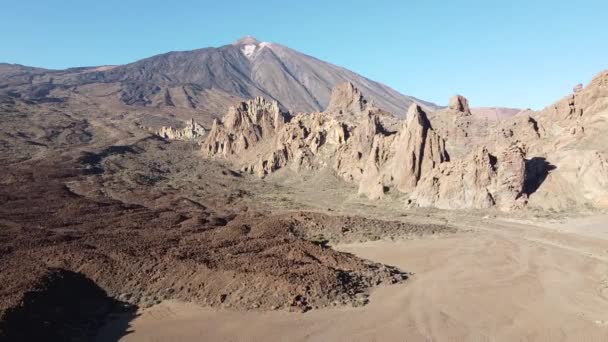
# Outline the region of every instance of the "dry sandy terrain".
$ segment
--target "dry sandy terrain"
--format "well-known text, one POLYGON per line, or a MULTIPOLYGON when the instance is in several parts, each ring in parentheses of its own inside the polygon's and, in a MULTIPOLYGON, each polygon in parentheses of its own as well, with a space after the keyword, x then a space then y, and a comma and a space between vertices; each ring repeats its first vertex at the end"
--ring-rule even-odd
MULTIPOLYGON (((504 220, 469 222, 470 231, 433 238, 422 238, 394 241, 380 241, 339 245, 338 249, 369 259, 406 269, 415 274, 404 284, 381 287, 373 291, 368 305, 356 308, 344 307, 315 310, 308 313, 237 311, 220 310, 172 301, 168 301, 140 312, 138 317, 130 323, 130 332, 120 341, 177 341, 224 340, 240 341, 299 340, 363 340, 512 341, 604 341, 608 339, 608 242, 605 235, 608 231, 608 216, 596 216, 591 218, 570 220, 548 227, 504 220), (589 230, 597 233, 589 236, 589 230)), ((112 323, 103 332, 103 337, 112 336, 112 323)))

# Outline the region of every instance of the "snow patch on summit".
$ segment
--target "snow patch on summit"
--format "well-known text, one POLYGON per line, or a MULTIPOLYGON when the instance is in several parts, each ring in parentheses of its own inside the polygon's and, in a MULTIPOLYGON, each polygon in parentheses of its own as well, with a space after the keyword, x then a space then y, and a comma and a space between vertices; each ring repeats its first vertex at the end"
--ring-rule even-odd
POLYGON ((272 43, 268 42, 264 42, 260 43, 260 48, 269 47, 269 48, 272 47, 272 43))
POLYGON ((258 44, 250 44, 244 45, 241 49, 242 53, 249 59, 253 59, 255 52, 261 50, 266 47, 272 48, 272 44, 268 42, 262 42, 258 44))
POLYGON ((251 58, 257 47, 255 44, 248 44, 250 45, 245 45, 241 50, 244 55, 248 58, 251 58))

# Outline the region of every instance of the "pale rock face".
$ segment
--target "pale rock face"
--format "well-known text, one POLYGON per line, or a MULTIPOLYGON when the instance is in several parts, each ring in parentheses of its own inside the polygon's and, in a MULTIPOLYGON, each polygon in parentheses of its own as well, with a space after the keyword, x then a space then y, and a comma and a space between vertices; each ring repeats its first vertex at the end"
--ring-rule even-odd
POLYGON ((214 120, 211 130, 202 145, 202 151, 209 157, 213 157, 218 155, 224 157, 241 153, 248 149, 260 141, 274 136, 276 131, 284 125, 285 121, 284 115, 280 110, 277 101, 268 101, 260 97, 241 103, 237 106, 231 107, 221 123, 217 120, 214 120))
POLYGON ((608 155, 606 151, 588 150, 558 150, 548 155, 547 160, 551 161, 551 170, 542 184, 530 199, 530 205, 537 207, 548 208, 559 210, 569 209, 575 204, 583 206, 604 209, 608 209, 608 155))
POLYGON ((527 204, 528 194, 524 193, 525 189, 526 171, 525 148, 517 145, 511 145, 502 151, 498 157, 497 166, 497 176, 492 194, 498 207, 503 210, 519 209, 527 204))
POLYGON ((456 96, 451 97, 449 101, 448 108, 455 111, 468 115, 471 115, 471 112, 468 101, 464 96, 458 95, 454 95, 456 96))
POLYGON ((391 175, 385 175, 382 168, 392 156, 393 152, 391 146, 394 141, 394 136, 390 136, 376 135, 373 141, 371 150, 366 162, 362 176, 359 182, 358 194, 365 196, 372 200, 381 199, 384 195, 386 186, 392 183, 391 175))
POLYGON ((577 177, 578 183, 583 189, 583 194, 588 201, 594 206, 600 208, 608 208, 608 159, 604 153, 597 151, 589 151, 579 164, 577 177))
POLYGON ((448 107, 434 113, 433 120, 435 131, 445 139, 446 147, 449 151, 451 156, 458 158, 462 158, 471 152, 471 143, 472 137, 480 135, 476 122, 476 118, 471 114, 467 99, 459 94, 450 98, 448 107))
POLYGON ((546 134, 544 127, 535 119, 529 115, 523 114, 512 118, 501 126, 497 128, 494 138, 494 142, 495 150, 502 150, 515 143, 522 141, 524 141, 528 144, 533 144, 539 142, 546 134))
POLYGON ((206 130, 203 126, 198 123, 193 119, 187 121, 184 129, 179 129, 171 127, 164 126, 159 129, 155 131, 155 134, 163 138, 173 140, 186 140, 201 141, 206 134, 206 130))
POLYGON ((481 147, 466 158, 457 162, 445 163, 425 174, 419 185, 410 198, 410 205, 425 207, 435 207, 443 209, 488 208, 496 205, 502 210, 509 210, 522 207, 526 204, 527 195, 523 193, 525 178, 525 162, 523 150, 516 146, 511 146, 500 154, 499 158, 491 155, 485 147, 481 147))
POLYGON ((540 116, 557 123, 564 124, 568 122, 575 122, 582 118, 591 116, 608 110, 608 70, 605 70, 594 77, 590 83, 585 87, 581 88, 577 88, 575 92, 563 98, 559 101, 541 111, 540 116))
POLYGON ((383 128, 377 115, 369 112, 363 115, 351 130, 348 143, 341 148, 336 156, 336 162, 334 167, 338 174, 340 176, 346 180, 356 182, 360 180, 364 173, 364 169, 367 157, 372 147, 372 141, 378 134, 382 134, 383 128))
POLYGON ((433 168, 438 164, 448 159, 442 139, 435 134, 432 130, 428 119, 425 114, 418 105, 412 104, 409 109, 403 129, 399 132, 394 145, 395 162, 393 173, 394 174, 398 190, 402 192, 410 192, 414 190, 422 174, 424 168, 429 170, 433 168))
POLYGON ((332 89, 330 100, 325 112, 338 115, 349 114, 357 115, 363 113, 367 106, 367 102, 359 90, 350 82, 346 82, 338 85, 332 89))
POLYGON ((337 86, 332 92, 332 100, 327 112, 322 113, 302 114, 297 115, 276 132, 273 145, 275 149, 258 164, 248 168, 252 172, 262 176, 286 166, 290 166, 292 170, 297 171, 304 169, 308 170, 331 167, 342 177, 348 180, 357 180, 361 177, 364 160, 363 156, 369 154, 369 143, 376 132, 381 129, 378 119, 366 110, 366 101, 358 90, 352 84, 347 83, 337 86), (354 121, 362 122, 362 124, 348 125, 354 121))
POLYGON ((418 187, 410 197, 410 205, 424 207, 436 207, 442 209, 489 208, 495 204, 494 200, 488 189, 491 183, 492 178, 496 177, 496 173, 493 167, 493 160, 486 148, 481 148, 464 159, 444 164, 424 175, 418 187))
POLYGON ((522 155, 510 150, 500 155, 500 164, 484 149, 470 156, 464 161, 450 162, 443 138, 433 129, 425 112, 416 103, 409 108, 407 118, 395 132, 389 132, 382 124, 379 113, 365 107, 367 103, 357 89, 345 83, 333 91, 335 95, 327 112, 297 115, 288 120, 281 114, 276 103, 267 102, 260 98, 244 103, 229 110, 222 123, 216 121, 203 144, 203 151, 209 156, 220 156, 244 165, 241 169, 263 177, 282 168, 289 167, 294 171, 313 170, 330 167, 343 179, 359 184, 358 193, 371 199, 381 199, 387 190, 393 189, 411 195, 411 205, 465 208, 489 207, 497 204, 508 209, 521 193, 525 171, 525 162, 522 155))
POLYGON ((334 89, 331 103, 325 112, 298 115, 291 117, 280 112, 277 104, 259 98, 232 108, 221 122, 216 121, 202 146, 204 155, 229 159, 246 171, 264 177, 282 168, 288 168, 296 172, 332 169, 339 177, 358 185, 358 194, 373 199, 382 199, 386 192, 398 191, 406 194, 409 206, 434 207, 446 209, 495 208, 506 211, 521 208, 529 204, 566 208, 573 203, 584 203, 597 207, 608 206, 608 141, 603 139, 608 128, 608 73, 602 73, 588 86, 541 112, 524 111, 503 121, 492 122, 489 130, 479 130, 473 116, 468 114, 468 102, 462 97, 457 97, 449 108, 433 113, 430 119, 418 105, 411 105, 404 121, 388 119, 385 113, 368 104, 358 90, 350 84, 341 84, 334 89))
POLYGON ((267 171, 274 171, 280 168, 288 165, 295 171, 304 170, 308 170, 327 166, 332 157, 339 153, 340 148, 346 144, 346 129, 344 125, 331 116, 324 113, 314 113, 309 115, 301 114, 295 117, 279 131, 274 141, 275 150, 271 154, 268 160, 275 166, 267 171))
POLYGON ((365 195, 371 199, 380 198, 384 189, 394 187, 399 191, 407 193, 412 192, 416 187, 423 173, 428 172, 440 164, 449 160, 443 139, 434 132, 426 115, 418 105, 412 104, 408 111, 406 120, 399 131, 392 136, 375 135, 372 145, 359 186, 358 194, 365 195))

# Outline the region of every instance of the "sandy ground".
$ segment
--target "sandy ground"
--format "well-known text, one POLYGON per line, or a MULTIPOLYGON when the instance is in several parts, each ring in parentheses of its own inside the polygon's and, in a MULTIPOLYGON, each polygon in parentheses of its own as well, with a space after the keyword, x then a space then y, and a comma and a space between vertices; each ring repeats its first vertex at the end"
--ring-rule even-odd
MULTIPOLYGON (((130 333, 122 337, 121 341, 191 341, 214 340, 243 341, 292 341, 296 340, 333 341, 339 340, 382 341, 392 340, 413 341, 608 341, 608 240, 604 239, 608 230, 608 217, 596 217, 588 219, 577 219, 553 225, 541 226, 515 221, 470 222, 467 226, 473 231, 437 238, 426 238, 393 242, 385 241, 341 245, 336 248, 372 260, 401 267, 415 273, 405 284, 378 288, 372 294, 368 305, 358 308, 344 307, 316 310, 303 314, 283 312, 240 312, 211 309, 180 302, 165 302, 143 311, 131 322, 130 333)), ((99 336, 106 339, 112 336, 112 323, 99 336)))

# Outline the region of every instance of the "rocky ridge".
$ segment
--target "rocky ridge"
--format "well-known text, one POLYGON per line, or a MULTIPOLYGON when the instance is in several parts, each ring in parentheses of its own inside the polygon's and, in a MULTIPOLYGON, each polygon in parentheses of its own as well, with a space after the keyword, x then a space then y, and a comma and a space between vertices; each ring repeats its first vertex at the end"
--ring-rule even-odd
MULTIPOLYGON (((367 102, 358 89, 350 83, 335 86, 327 111, 292 116, 279 110, 277 103, 258 98, 243 103, 230 109, 222 121, 216 120, 201 148, 205 157, 229 159, 243 170, 264 177, 282 168, 289 168, 295 172, 330 168, 345 180, 358 185, 358 193, 371 199, 379 199, 392 192, 405 194, 409 205, 449 208, 488 208, 496 205, 505 210, 524 206, 528 196, 522 195, 525 181, 525 148, 514 145, 505 147, 497 156, 491 155, 485 147, 461 160, 451 161, 444 139, 433 127, 427 115, 419 105, 412 103, 403 121, 396 120, 367 102), (457 174, 465 177, 461 183, 453 183, 457 174), (465 193, 460 187, 469 186, 465 193)), ((448 110, 470 116, 467 99, 459 95, 448 110)))
POLYGON ((608 207, 607 166, 608 140, 596 138, 608 127, 607 73, 603 72, 591 81, 589 85, 539 112, 527 110, 504 120, 481 123, 471 112, 468 100, 459 94, 451 98, 446 108, 428 113, 417 104, 411 104, 403 121, 369 103, 352 83, 344 83, 334 87, 327 110, 321 112, 292 114, 282 111, 276 101, 269 101, 259 97, 231 108, 222 120, 215 120, 209 133, 201 144, 204 157, 228 159, 243 171, 263 177, 284 168, 297 172, 318 170, 329 168, 346 181, 356 184, 360 195, 376 200, 388 194, 398 194, 408 206, 433 207, 445 209, 495 208, 507 210, 524 208, 532 196, 534 206, 562 209, 578 202, 594 207, 608 207), (558 199, 550 198, 550 192, 559 193, 558 199))

